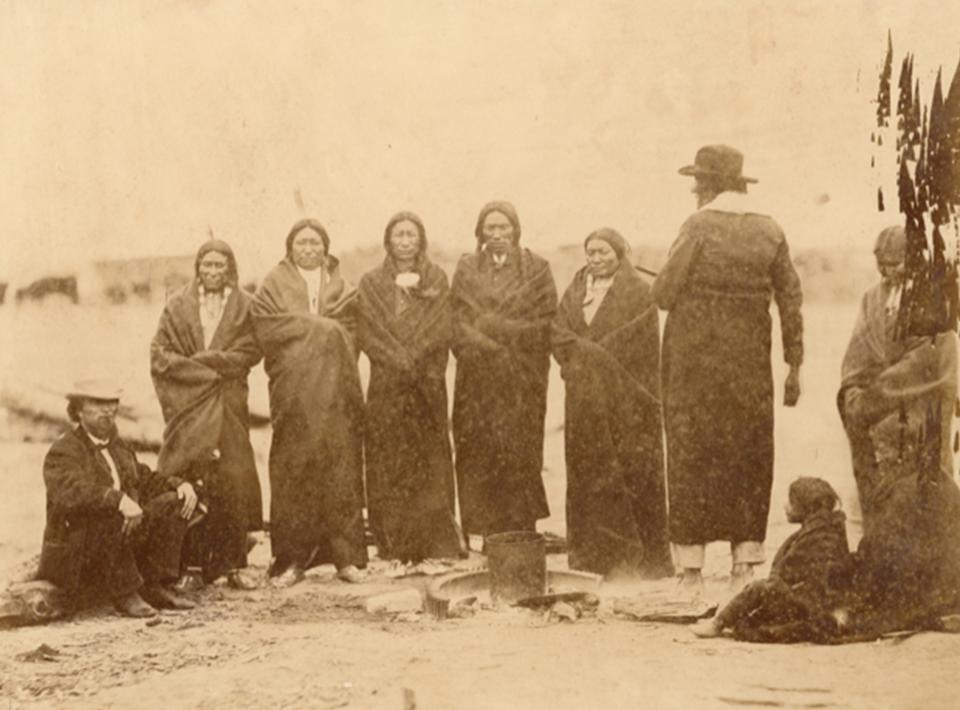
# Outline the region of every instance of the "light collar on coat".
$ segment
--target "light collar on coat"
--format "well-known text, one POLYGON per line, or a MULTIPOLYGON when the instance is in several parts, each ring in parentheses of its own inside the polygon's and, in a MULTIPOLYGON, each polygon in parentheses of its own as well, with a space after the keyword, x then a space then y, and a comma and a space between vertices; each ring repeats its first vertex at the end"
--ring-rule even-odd
POLYGON ((101 439, 96 437, 81 426, 81 428, 86 436, 87 436, 97 449, 103 449, 107 448, 111 441, 111 439, 101 439))
POLYGON ((743 193, 731 191, 726 191, 721 193, 710 202, 705 205, 700 207, 698 211, 710 210, 740 214, 769 214, 765 211, 758 208, 753 197, 748 193, 743 193))

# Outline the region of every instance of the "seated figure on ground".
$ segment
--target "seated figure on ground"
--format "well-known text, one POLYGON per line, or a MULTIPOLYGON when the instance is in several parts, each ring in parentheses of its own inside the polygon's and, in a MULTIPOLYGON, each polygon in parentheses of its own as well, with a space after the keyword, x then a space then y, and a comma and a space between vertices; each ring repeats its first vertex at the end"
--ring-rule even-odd
POLYGON ((916 456, 881 479, 872 493, 871 521, 855 553, 845 558, 846 541, 841 514, 831 509, 837 497, 825 482, 812 478, 823 491, 810 501, 821 501, 812 508, 795 502, 795 482, 790 491, 790 519, 799 507, 814 514, 805 514, 801 530, 786 541, 774 562, 770 580, 751 584, 712 619, 698 623, 693 632, 701 636, 714 636, 731 627, 735 639, 770 642, 810 641, 840 643, 872 640, 890 632, 944 629, 943 616, 960 613, 960 487, 941 469, 941 414, 938 408, 930 407, 917 441, 910 444, 916 456))
POLYGON ((132 449, 118 436, 115 423, 121 391, 106 380, 89 380, 78 383, 68 395, 68 415, 77 425, 54 442, 44 460, 43 472, 46 489, 46 522, 38 578, 53 583, 66 592, 72 609, 111 598, 117 611, 126 616, 145 617, 156 615, 156 608, 190 609, 195 605, 171 589, 179 574, 181 547, 188 523, 195 511, 197 497, 191 485, 174 477, 162 477, 138 461, 132 449))
POLYGON ((742 640, 786 642, 829 639, 840 632, 840 624, 834 616, 846 603, 845 584, 849 579, 852 561, 847 542, 844 513, 836 509, 840 501, 833 488, 823 479, 802 476, 791 484, 786 512, 789 522, 801 524, 801 528, 784 542, 773 561, 769 579, 751 582, 713 617, 697 624, 693 630, 700 637, 718 636, 726 629, 730 629, 734 637, 742 640))

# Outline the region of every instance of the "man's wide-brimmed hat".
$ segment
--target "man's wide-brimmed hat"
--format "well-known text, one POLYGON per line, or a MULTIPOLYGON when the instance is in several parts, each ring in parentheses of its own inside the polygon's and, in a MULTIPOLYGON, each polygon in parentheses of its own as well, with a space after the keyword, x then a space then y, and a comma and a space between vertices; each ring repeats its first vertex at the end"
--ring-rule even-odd
POLYGON ((685 176, 715 178, 725 182, 734 182, 757 183, 756 179, 742 175, 743 165, 743 154, 734 148, 724 145, 711 145, 702 147, 697 151, 693 165, 688 165, 681 168, 678 173, 685 176))
POLYGON ((98 378, 96 379, 86 379, 75 382, 72 388, 66 394, 67 399, 88 399, 104 401, 119 401, 122 394, 122 390, 114 381, 107 378, 98 378))

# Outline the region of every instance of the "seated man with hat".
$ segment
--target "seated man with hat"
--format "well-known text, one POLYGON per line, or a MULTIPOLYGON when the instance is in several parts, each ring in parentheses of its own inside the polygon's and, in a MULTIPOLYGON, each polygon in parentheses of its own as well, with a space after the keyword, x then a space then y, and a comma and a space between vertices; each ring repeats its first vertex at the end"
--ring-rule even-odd
POLYGON ((132 449, 118 437, 115 423, 121 391, 107 380, 80 381, 68 394, 67 414, 78 425, 55 441, 44 460, 43 471, 47 494, 47 515, 38 578, 55 584, 66 591, 74 608, 110 596, 121 615, 144 618, 157 614, 155 608, 191 609, 195 604, 174 592, 169 585, 178 578, 182 541, 198 499, 191 485, 173 477, 162 477, 138 461, 132 449))

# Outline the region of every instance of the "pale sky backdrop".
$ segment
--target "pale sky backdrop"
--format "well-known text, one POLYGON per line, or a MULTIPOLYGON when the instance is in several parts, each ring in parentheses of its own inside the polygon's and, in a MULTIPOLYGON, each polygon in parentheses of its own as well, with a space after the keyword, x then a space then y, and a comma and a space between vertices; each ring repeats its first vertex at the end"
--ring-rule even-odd
POLYGON ((676 174, 704 143, 727 142, 746 152, 745 172, 762 180, 752 192, 783 225, 793 247, 863 244, 868 250, 877 222, 869 139, 878 74, 889 28, 893 33, 896 70, 905 50, 913 51, 925 101, 940 64, 948 83, 960 59, 960 3, 845 0, 822 2, 458 1, 0 0, 0 279, 74 265, 95 258, 193 252, 210 230, 235 245, 245 274, 261 274, 282 256, 284 234, 302 213, 293 196, 299 188, 308 214, 326 223, 337 251, 380 242, 385 221, 397 210, 410 208, 423 216, 431 241, 469 251, 476 212, 487 199, 509 198, 519 210, 526 243, 538 247, 578 242, 596 226, 616 226, 633 243, 668 247, 692 206, 691 181, 676 174))

